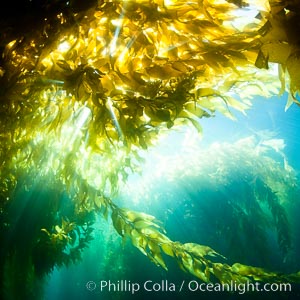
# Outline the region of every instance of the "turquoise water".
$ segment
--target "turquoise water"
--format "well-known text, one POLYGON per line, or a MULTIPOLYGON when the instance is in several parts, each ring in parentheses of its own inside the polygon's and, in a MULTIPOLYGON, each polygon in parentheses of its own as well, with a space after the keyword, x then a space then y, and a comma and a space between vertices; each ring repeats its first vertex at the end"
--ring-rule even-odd
MULTIPOLYGON (((271 271, 286 273, 298 272, 300 268, 298 253, 300 253, 300 225, 298 216, 300 211, 299 191, 297 187, 282 200, 278 200, 287 213, 288 219, 288 233, 284 232, 280 235, 277 227, 278 219, 272 217, 272 211, 263 198, 269 190, 262 186, 258 178, 261 171, 257 169, 258 175, 255 175, 255 163, 250 156, 233 156, 237 148, 229 150, 221 146, 226 142, 232 145, 242 139, 252 138, 244 142, 243 147, 248 147, 251 140, 256 142, 255 146, 260 145, 266 140, 276 140, 264 155, 270 158, 284 168, 284 160, 295 170, 294 177, 299 178, 300 162, 298 158, 300 108, 294 105, 284 112, 286 96, 279 100, 275 97, 271 99, 256 99, 247 116, 238 115, 235 122, 218 115, 213 119, 201 120, 204 134, 201 141, 191 145, 187 154, 186 142, 187 136, 186 131, 172 133, 160 142, 156 147, 144 154, 145 162, 142 175, 133 176, 115 201, 120 206, 151 214, 161 221, 171 239, 182 243, 193 242, 209 246, 226 257, 226 263, 231 264, 237 262, 265 268, 271 271), (217 162, 218 158, 210 147, 216 142, 220 144, 220 151, 231 153, 228 157, 220 155, 221 161, 217 162), (206 162, 198 163, 205 169, 206 175, 197 170, 197 159, 205 158, 206 162), (285 146, 281 151, 277 147, 283 138, 285 146), (180 167, 191 169, 188 173, 180 171, 180 167), (216 164, 227 166, 214 170, 216 164), (253 198, 261 192, 260 201, 253 198), (216 173, 223 171, 222 176, 214 177, 216 173), (206 156, 198 153, 199 149, 203 150, 206 156), (160 165, 165 160, 166 166, 160 165), (194 162, 189 165, 188 159, 194 162)), ((84 251, 82 261, 76 265, 55 269, 47 280, 45 291, 45 300, 59 299, 203 299, 297 299, 299 295, 299 286, 293 284, 291 292, 271 292, 243 293, 241 289, 232 293, 202 291, 195 288, 195 279, 200 285, 201 281, 181 271, 175 261, 167 257, 168 272, 154 265, 128 241, 123 244, 120 236, 116 233, 110 221, 99 218, 94 226, 93 239, 89 248, 84 251), (183 282, 183 290, 179 290, 183 282), (138 287, 139 291, 132 291, 138 287)), ((256 146, 252 151, 258 151, 256 146)))

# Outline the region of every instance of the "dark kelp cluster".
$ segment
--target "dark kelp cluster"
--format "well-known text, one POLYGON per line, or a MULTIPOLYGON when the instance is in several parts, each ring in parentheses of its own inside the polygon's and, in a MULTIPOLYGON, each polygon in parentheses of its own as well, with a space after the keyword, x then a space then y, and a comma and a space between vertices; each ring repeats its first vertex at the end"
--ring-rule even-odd
MULTIPOLYGON (((83 1, 25 1, 24 15, 17 18, 3 17, 1 29, 0 102, 0 156, 1 238, 7 246, 2 248, 3 274, 15 265, 21 245, 10 242, 14 229, 18 227, 19 218, 15 218, 10 208, 17 202, 17 192, 19 188, 32 191, 39 181, 44 188, 65 192, 75 205, 70 212, 33 225, 35 229, 27 249, 28 259, 33 259, 24 268, 30 276, 47 274, 56 265, 66 263, 90 241, 90 220, 81 217, 87 214, 101 212, 106 216, 110 213, 115 227, 119 234, 130 239, 134 245, 159 266, 166 268, 162 253, 175 258, 180 267, 205 281, 209 281, 211 274, 223 283, 229 280, 298 280, 298 276, 279 275, 257 268, 236 264, 231 266, 211 259, 222 257, 207 246, 176 243, 170 240, 152 216, 119 208, 110 200, 118 191, 119 182, 126 180, 129 173, 137 171, 139 159, 138 149, 146 149, 154 143, 159 133, 182 124, 191 124, 201 133, 200 118, 213 116, 216 110, 233 119, 232 109, 244 112, 251 104, 251 97, 258 95, 268 96, 279 92, 287 89, 291 94, 287 106, 294 102, 299 104, 296 95, 300 87, 299 77, 299 5, 297 1, 217 1, 209 0, 193 1, 142 0, 138 1, 83 1), (257 16, 242 26, 235 22, 241 9, 251 8, 257 4, 257 16), (270 63, 277 63, 280 69, 279 76, 268 70, 270 63), (37 260, 35 253, 43 254, 42 262, 37 260)), ((59 211, 59 207, 53 204, 49 211, 59 211)))

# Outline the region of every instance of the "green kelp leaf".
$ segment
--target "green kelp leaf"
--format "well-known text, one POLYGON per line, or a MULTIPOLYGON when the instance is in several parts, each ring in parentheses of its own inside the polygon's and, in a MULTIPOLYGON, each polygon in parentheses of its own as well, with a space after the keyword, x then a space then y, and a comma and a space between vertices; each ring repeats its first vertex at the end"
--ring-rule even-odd
POLYGON ((206 117, 210 117, 210 114, 201 108, 199 106, 196 102, 189 102, 184 105, 184 109, 191 113, 199 118, 206 117))
POLYGON ((262 34, 260 35, 264 36, 271 31, 272 27, 272 25, 270 21, 268 21, 258 30, 259 34, 262 34))
POLYGON ((112 217, 113 225, 117 232, 123 237, 124 237, 124 232, 125 232, 124 228, 125 226, 125 222, 121 217, 118 212, 118 210, 114 210, 112 213, 112 217))
POLYGON ((222 67, 229 67, 230 63, 230 60, 224 55, 220 53, 213 52, 209 52, 204 54, 203 55, 205 61, 209 66, 217 71, 220 70, 222 70, 222 67))
POLYGON ((147 255, 146 249, 147 245, 147 242, 145 238, 135 229, 134 228, 131 232, 130 236, 131 238, 132 244, 136 247, 145 255, 147 255))
POLYGON ((214 111, 215 113, 216 109, 215 105, 211 100, 211 98, 209 98, 203 97, 198 100, 199 105, 204 108, 209 110, 209 111, 213 113, 214 111))
POLYGON ((158 109, 156 113, 156 116, 161 120, 166 122, 170 121, 170 119, 171 115, 169 110, 158 109))
POLYGON ((49 236, 51 235, 49 231, 47 229, 43 228, 42 227, 41 231, 44 232, 49 236))
POLYGON ((174 126, 174 122, 173 121, 169 121, 168 123, 167 121, 167 128, 169 129, 173 127, 174 126))
POLYGON ((296 97, 296 92, 300 92, 300 51, 295 51, 295 52, 291 54, 287 60, 286 65, 288 73, 290 77, 290 90, 293 98, 296 103, 299 104, 299 102, 296 97))
POLYGON ((258 95, 263 93, 264 91, 262 86, 259 85, 261 84, 247 84, 247 85, 243 87, 243 89, 240 94, 240 96, 244 98, 248 98, 249 96, 253 97, 253 95, 258 95))
POLYGON ((225 98, 228 105, 241 112, 245 114, 245 110, 249 109, 249 104, 248 106, 245 102, 239 101, 232 97, 228 96, 225 97, 225 98))
POLYGON ((163 243, 161 246, 161 248, 165 254, 167 254, 169 256, 174 257, 174 253, 172 245, 168 243, 163 243))
POLYGON ((253 278, 255 280, 264 280, 268 278, 272 278, 277 276, 279 275, 273 272, 269 272, 261 268, 249 266, 237 263, 236 263, 232 265, 231 270, 232 271, 240 275, 249 277, 249 276, 253 278))
MULTIPOLYGON (((230 284, 233 278, 232 279, 232 274, 229 265, 218 263, 213 263, 212 266, 212 272, 218 280, 222 283, 230 284)), ((242 282, 244 279, 245 278, 242 278, 242 282)), ((239 280, 238 282, 240 282, 239 280)))
POLYGON ((161 227, 159 225, 149 221, 145 220, 138 220, 134 222, 134 227, 138 229, 146 228, 150 226, 151 226, 159 228, 161 227))
POLYGON ((265 271, 261 268, 256 268, 245 265, 238 263, 234 263, 231 268, 233 272, 239 273, 243 275, 252 275, 254 274, 261 275, 265 274, 265 271))
POLYGON ((193 272, 193 268, 194 262, 193 258, 188 254, 184 253, 181 256, 181 261, 186 271, 190 273, 193 272))
POLYGON ((57 224, 55 227, 56 232, 58 233, 62 233, 63 231, 62 227, 61 229, 57 224))
POLYGON ((203 133, 203 129, 199 122, 196 120, 192 118, 187 118, 193 125, 195 129, 196 129, 199 134, 202 134, 203 133))
POLYGON ((183 245, 183 249, 187 251, 197 257, 198 256, 203 257, 207 256, 211 256, 215 257, 218 256, 224 258, 224 257, 211 248, 207 246, 197 244, 193 243, 186 243, 184 244, 183 245))
POLYGON ((268 56, 265 56, 263 52, 261 51, 259 51, 255 64, 255 66, 261 69, 264 68, 262 69, 267 69, 269 68, 268 63, 268 56))
POLYGON ((95 206, 97 209, 101 209, 102 208, 104 204, 103 197, 98 197, 100 196, 96 197, 95 196, 94 201, 95 206))
POLYGON ((205 265, 199 260, 195 259, 193 265, 193 269, 189 271, 192 273, 192 274, 200 279, 205 282, 209 282, 210 274, 209 269, 207 266, 205 269, 205 265))
POLYGON ((161 244, 169 242, 169 239, 165 235, 158 231, 162 228, 152 221, 156 220, 153 216, 142 213, 135 212, 117 208, 113 206, 114 212, 113 210, 112 218, 114 226, 119 234, 124 237, 125 236, 130 237, 133 245, 137 248, 144 254, 148 256, 151 261, 167 270, 167 267, 162 257, 161 252, 161 244))
POLYGON ((72 72, 72 70, 69 64, 64 60, 57 60, 56 62, 57 66, 58 66, 65 71, 72 72))
MULTIPOLYGON (((288 251, 291 247, 291 236, 289 223, 286 210, 281 204, 278 197, 276 193, 273 192, 271 188, 267 185, 259 178, 257 178, 255 183, 256 185, 256 192, 258 196, 260 201, 266 201, 270 210, 271 214, 272 214, 275 225, 277 231, 278 241, 281 251, 286 255, 288 251)), ((276 145, 275 148, 276 149, 281 146, 276 145)))
POLYGON ((206 270, 205 262, 210 262, 201 259, 197 259, 189 252, 185 251, 184 246, 185 245, 182 245, 177 242, 175 247, 176 247, 175 251, 178 264, 182 270, 191 274, 197 277, 206 282, 208 281, 208 277, 205 274, 205 268, 206 270))
POLYGON ((178 61, 177 61, 172 64, 172 68, 183 73, 187 73, 188 72, 188 68, 185 63, 178 61))
POLYGON ((279 63, 284 65, 286 62, 289 56, 291 51, 291 47, 288 43, 279 41, 274 41, 266 43, 261 47, 261 51, 266 59, 267 57, 269 62, 279 63))
POLYGON ((160 232, 155 228, 151 227, 146 227, 148 228, 142 228, 141 231, 142 234, 149 239, 154 240, 158 243, 164 243, 169 241, 169 240, 164 234, 160 232))
POLYGON ((299 272, 291 274, 290 274, 283 276, 284 279, 291 282, 294 282, 299 284, 300 282, 300 270, 299 272))
POLYGON ((67 234, 72 231, 76 228, 76 224, 73 222, 68 221, 64 219, 62 219, 62 228, 66 234, 67 234))
POLYGON ((151 257, 153 258, 155 263, 160 266, 167 270, 167 267, 163 259, 161 254, 161 250, 159 246, 153 241, 149 241, 148 245, 150 252, 151 257))
POLYGON ((72 62, 77 58, 78 54, 77 50, 75 49, 71 49, 64 55, 64 59, 67 61, 72 62))
POLYGON ((71 231, 69 234, 69 244, 72 246, 74 246, 76 242, 78 236, 76 231, 71 231))
POLYGON ((285 66, 279 65, 278 68, 278 74, 281 85, 281 87, 279 93, 280 97, 285 92, 286 84, 286 71, 285 66))
POLYGON ((186 120, 191 123, 198 132, 200 134, 202 134, 202 127, 197 119, 195 119, 194 115, 188 111, 186 110, 182 110, 178 116, 178 117, 183 119, 186 120))
POLYGON ((134 222, 142 220, 148 221, 150 222, 155 220, 155 217, 151 215, 145 213, 133 211, 125 209, 121 209, 121 212, 132 222, 134 222))
POLYGON ((154 121, 159 121, 159 119, 157 115, 157 108, 149 105, 150 106, 146 106, 144 110, 146 115, 153 121, 156 122, 154 121))
POLYGON ((141 133, 139 136, 138 134, 139 145, 143 148, 141 149, 147 150, 148 148, 147 144, 145 140, 145 139, 141 133))
MULTIPOLYGON (((230 112, 227 101, 227 96, 223 96, 218 92, 212 89, 206 88, 208 89, 198 89, 200 90, 204 90, 203 93, 205 96, 198 99, 197 103, 202 107, 209 110, 209 111, 213 112, 217 111, 221 113, 225 116, 229 118, 234 120, 234 115, 230 112)), ((233 107, 236 105, 237 109, 240 110, 244 108, 244 105, 240 103, 236 103, 233 98, 228 97, 230 102, 231 102, 233 107)))
POLYGON ((196 97, 198 98, 202 97, 215 96, 219 96, 219 95, 218 91, 215 90, 211 88, 201 88, 197 89, 196 93, 196 97))
POLYGON ((157 79, 164 80, 169 79, 172 77, 176 77, 181 75, 183 74, 179 71, 172 68, 169 64, 166 64, 162 66, 157 65, 146 68, 147 74, 152 77, 157 79))

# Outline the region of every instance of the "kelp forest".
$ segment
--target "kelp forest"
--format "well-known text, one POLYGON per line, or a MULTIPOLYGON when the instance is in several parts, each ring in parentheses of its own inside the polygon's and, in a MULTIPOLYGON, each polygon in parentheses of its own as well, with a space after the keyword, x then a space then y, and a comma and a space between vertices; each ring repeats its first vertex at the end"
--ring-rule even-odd
MULTIPOLYGON (((296 172, 284 152, 285 145, 282 139, 269 135, 265 137, 249 136, 231 143, 221 142, 202 148, 194 141, 206 136, 202 121, 214 123, 221 115, 235 122, 237 114, 248 115, 255 98, 287 95, 282 110, 300 109, 300 3, 295 0, 137 0, 119 1, 85 0, 43 0, 27 1, 10 3, 1 11, 0 48, 0 284, 2 299, 43 299, 43 282, 54 270, 79 263, 84 252, 94 239, 101 239, 94 230, 100 217, 106 220, 119 236, 116 242, 125 245, 123 250, 134 245, 135 256, 146 255, 149 263, 168 274, 169 265, 174 263, 180 272, 205 283, 287 282, 298 285, 300 281, 300 269, 278 268, 268 258, 273 249, 277 249, 281 260, 288 261, 294 250, 292 223, 288 215, 299 210, 299 185, 296 172), (172 152, 154 165, 152 174, 137 186, 129 178, 142 173, 145 163, 144 154, 153 150, 164 136, 186 127, 194 133, 186 144, 184 154, 178 155, 175 146, 172 152), (174 214, 182 214, 184 225, 191 232, 199 233, 197 240, 177 240, 175 231, 165 226, 174 214), (141 203, 148 197, 147 210, 138 209, 129 201, 118 201, 126 194, 141 203), (151 203, 157 203, 158 199, 165 204, 160 212, 151 211, 151 203), (259 266, 256 259, 243 260, 247 252, 260 254, 259 266), (190 224, 194 219, 200 224, 210 224, 210 234, 205 226, 194 227, 190 224), (154 197, 154 188, 160 187, 160 194, 154 197), (156 173, 159 165, 165 168, 156 173), (173 199, 180 193, 181 200, 173 199), (271 231, 272 242, 267 242, 271 231), (220 206, 221 212, 213 211, 220 206)), ((105 253, 100 253, 101 259, 105 259, 105 253)))

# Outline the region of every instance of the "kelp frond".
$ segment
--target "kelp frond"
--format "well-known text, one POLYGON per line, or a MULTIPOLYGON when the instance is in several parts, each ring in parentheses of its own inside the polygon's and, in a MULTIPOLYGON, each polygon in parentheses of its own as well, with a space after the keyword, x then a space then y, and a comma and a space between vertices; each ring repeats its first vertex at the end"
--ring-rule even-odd
POLYGON ((296 274, 286 275, 280 274, 275 272, 271 272, 264 269, 236 263, 231 266, 223 262, 225 258, 210 247, 193 243, 188 243, 182 244, 179 242, 174 242, 167 237, 163 228, 158 225, 153 216, 142 213, 121 209, 113 206, 112 218, 114 227, 123 238, 129 238, 134 246, 136 247, 152 261, 157 265, 167 270, 167 267, 163 258, 163 254, 167 255, 174 258, 182 270, 191 274, 206 282, 217 279, 220 283, 226 283, 230 284, 230 282, 243 283, 251 281, 276 282, 289 281, 296 282, 300 282, 300 278, 296 274))

